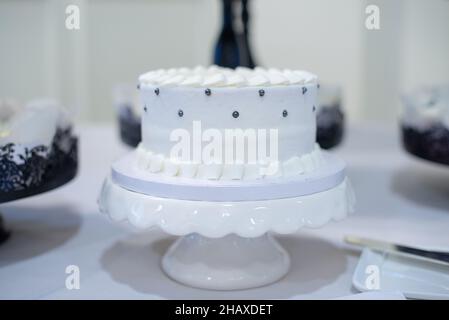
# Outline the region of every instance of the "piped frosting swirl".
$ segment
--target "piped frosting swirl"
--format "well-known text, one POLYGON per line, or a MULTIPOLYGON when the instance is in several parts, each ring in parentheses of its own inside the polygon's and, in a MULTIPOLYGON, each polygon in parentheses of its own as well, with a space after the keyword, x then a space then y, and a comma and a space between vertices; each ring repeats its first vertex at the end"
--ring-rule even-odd
POLYGON ((294 85, 317 84, 317 76, 307 71, 286 69, 282 70, 273 68, 267 69, 259 67, 252 69, 241 67, 234 69, 219 67, 214 65, 207 68, 200 66, 193 68, 183 68, 161 69, 142 74, 139 78, 140 85, 159 86, 210 87, 246 87, 269 86, 294 85))
POLYGON ((137 167, 141 170, 157 174, 161 174, 167 176, 209 180, 252 180, 276 178, 284 176, 290 176, 300 174, 307 174, 319 169, 324 163, 320 147, 316 143, 313 151, 307 154, 300 156, 295 156, 278 164, 277 169, 271 175, 263 175, 264 170, 261 168, 265 168, 276 165, 274 163, 238 164, 209 164, 189 162, 181 162, 166 157, 162 154, 153 153, 152 151, 145 148, 141 142, 136 150, 137 167))

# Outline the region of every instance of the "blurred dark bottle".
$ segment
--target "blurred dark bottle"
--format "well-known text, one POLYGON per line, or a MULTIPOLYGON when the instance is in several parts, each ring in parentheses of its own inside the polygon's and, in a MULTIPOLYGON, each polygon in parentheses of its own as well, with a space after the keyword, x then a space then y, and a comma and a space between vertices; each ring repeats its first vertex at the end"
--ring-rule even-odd
POLYGON ((215 47, 214 64, 225 67, 234 68, 242 66, 254 69, 255 65, 251 52, 249 41, 249 36, 248 27, 249 21, 248 0, 222 0, 223 18, 223 26, 216 45, 215 47))

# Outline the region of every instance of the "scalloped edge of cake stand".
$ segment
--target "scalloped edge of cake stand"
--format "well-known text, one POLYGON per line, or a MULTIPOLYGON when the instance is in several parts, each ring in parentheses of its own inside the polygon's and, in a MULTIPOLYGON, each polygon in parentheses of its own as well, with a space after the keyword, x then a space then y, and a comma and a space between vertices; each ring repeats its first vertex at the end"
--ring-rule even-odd
POLYGON ((242 237, 258 237, 267 232, 273 232, 281 234, 293 233, 303 227, 320 227, 332 220, 342 220, 354 209, 355 197, 349 179, 345 178, 341 183, 334 188, 317 193, 303 196, 289 198, 251 201, 207 201, 185 200, 155 197, 127 190, 107 178, 104 183, 99 199, 100 211, 107 214, 114 221, 128 221, 134 226, 140 229, 144 229, 157 226, 167 233, 174 235, 182 236, 193 233, 198 233, 203 236, 211 238, 219 238, 231 234, 236 234, 242 237))

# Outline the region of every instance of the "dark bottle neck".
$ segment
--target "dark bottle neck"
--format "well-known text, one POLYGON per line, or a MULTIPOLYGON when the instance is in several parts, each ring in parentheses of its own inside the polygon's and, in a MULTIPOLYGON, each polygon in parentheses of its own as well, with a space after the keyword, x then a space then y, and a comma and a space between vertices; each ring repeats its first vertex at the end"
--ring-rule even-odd
POLYGON ((248 0, 242 0, 242 20, 244 33, 247 34, 248 32, 249 13, 248 10, 248 0))
POLYGON ((223 0, 223 23, 224 27, 231 28, 232 28, 233 20, 233 8, 232 4, 233 0, 223 0))

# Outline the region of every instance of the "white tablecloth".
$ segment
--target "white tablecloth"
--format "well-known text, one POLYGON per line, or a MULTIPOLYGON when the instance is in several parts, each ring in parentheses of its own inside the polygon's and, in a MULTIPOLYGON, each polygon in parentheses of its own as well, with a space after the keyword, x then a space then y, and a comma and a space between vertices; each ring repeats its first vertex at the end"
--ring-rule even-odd
POLYGON ((159 266, 161 256, 175 238, 155 229, 139 232, 124 223, 115 223, 99 213, 96 200, 104 177, 108 174, 111 161, 130 150, 119 142, 115 126, 84 125, 78 127, 81 141, 81 159, 79 175, 73 182, 57 190, 27 199, 0 205, 0 210, 13 234, 8 242, 0 246, 0 298, 88 298, 157 298, 180 299, 303 298, 337 298, 356 293, 351 284, 351 277, 358 259, 359 251, 342 243, 343 235, 351 234, 416 245, 449 248, 449 168, 431 164, 414 158, 402 152, 397 128, 364 124, 349 127, 344 144, 334 152, 348 162, 348 172, 356 192, 357 200, 356 213, 347 219, 337 223, 331 223, 320 229, 303 229, 292 235, 279 237, 280 241, 289 252, 292 260, 291 270, 285 278, 272 285, 255 289, 231 292, 208 291, 186 287, 167 278, 162 272, 159 266), (67 275, 65 271, 68 264, 80 267, 80 289, 68 290, 65 285, 67 275))

